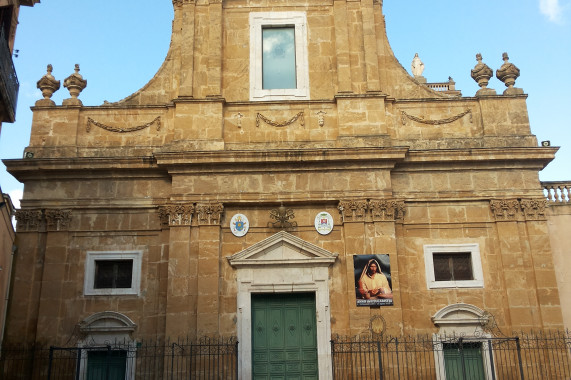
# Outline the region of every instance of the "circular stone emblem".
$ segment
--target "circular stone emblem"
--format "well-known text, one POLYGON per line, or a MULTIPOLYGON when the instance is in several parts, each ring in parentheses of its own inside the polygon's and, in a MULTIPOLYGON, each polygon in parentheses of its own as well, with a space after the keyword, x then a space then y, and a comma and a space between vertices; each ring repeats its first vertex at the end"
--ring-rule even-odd
POLYGON ((332 230, 334 225, 333 218, 328 212, 319 212, 315 218, 315 227, 318 233, 322 235, 326 235, 330 233, 332 230))
POLYGON ((230 227, 231 231, 235 236, 240 237, 244 236, 248 232, 249 226, 249 222, 246 216, 242 214, 235 214, 232 218, 230 222, 230 227))

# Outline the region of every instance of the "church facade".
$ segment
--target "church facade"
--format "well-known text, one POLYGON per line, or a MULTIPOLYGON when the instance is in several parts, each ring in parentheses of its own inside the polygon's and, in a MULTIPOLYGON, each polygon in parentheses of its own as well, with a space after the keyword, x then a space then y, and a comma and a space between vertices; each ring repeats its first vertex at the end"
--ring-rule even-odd
POLYGON ((58 106, 50 98, 57 81, 49 71, 37 84, 47 89, 35 107, 31 138, 23 159, 4 161, 10 173, 25 184, 24 198, 16 215, 19 244, 15 265, 6 340, 64 345, 80 335, 73 343, 110 339, 216 335, 236 336, 240 344, 240 378, 249 379, 261 356, 255 336, 288 329, 313 336, 309 355, 302 344, 297 348, 323 380, 331 377, 331 336, 350 336, 372 331, 377 334, 477 334, 491 324, 504 331, 561 329, 563 321, 548 232, 545 197, 537 173, 554 158, 556 147, 541 147, 531 131, 524 92, 513 85, 520 71, 506 57, 486 57, 501 66, 497 75, 508 87, 502 94, 486 87, 494 72, 479 58, 472 75, 482 88, 476 95, 463 97, 430 89, 417 64, 411 77, 393 55, 385 31, 382 1, 268 0, 176 0, 171 47, 162 67, 145 87, 121 101, 97 106, 82 105, 80 92, 87 84, 77 69, 63 83, 71 96, 58 106))

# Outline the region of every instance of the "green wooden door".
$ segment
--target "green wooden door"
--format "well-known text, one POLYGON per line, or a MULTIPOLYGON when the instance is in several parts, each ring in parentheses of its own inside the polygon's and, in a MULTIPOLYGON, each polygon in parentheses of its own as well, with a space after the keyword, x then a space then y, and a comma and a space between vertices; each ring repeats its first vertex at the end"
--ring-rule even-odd
POLYGON ((253 380, 309 380, 318 379, 315 294, 290 293, 288 294, 252 294, 252 364, 253 380))
POLYGON ((462 349, 462 355, 460 352, 459 344, 443 344, 446 376, 446 380, 485 380, 485 376, 482 353, 482 346, 480 342, 475 343, 464 343, 462 349), (463 377, 462 356, 464 361, 464 367, 466 374, 465 378, 463 377))
POLYGON ((124 380, 126 371, 126 359, 127 355, 126 351, 88 351, 87 366, 87 380, 124 380))

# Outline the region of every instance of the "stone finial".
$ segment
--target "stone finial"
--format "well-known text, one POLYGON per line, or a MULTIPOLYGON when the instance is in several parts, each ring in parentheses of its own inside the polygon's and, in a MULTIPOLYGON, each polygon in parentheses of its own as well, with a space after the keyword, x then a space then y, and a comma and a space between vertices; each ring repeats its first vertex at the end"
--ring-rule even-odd
POLYGON ((513 64, 509 62, 509 58, 508 53, 504 52, 502 56, 504 62, 500 68, 496 72, 496 76, 499 80, 503 82, 507 88, 503 94, 506 95, 512 95, 523 94, 523 89, 514 87, 516 79, 520 76, 520 70, 513 64))
POLYGON ((426 83, 426 79, 422 76, 424 69, 424 64, 420 59, 418 53, 415 53, 415 55, 412 61, 411 66, 411 70, 416 80, 422 83, 426 83))
POLYGON ((482 62, 482 56, 479 52, 476 56, 477 62, 476 66, 471 71, 471 76, 478 84, 481 88, 477 91, 476 96, 496 95, 496 91, 487 87, 489 80, 493 75, 493 70, 488 66, 482 62))
POLYGON ((81 92, 87 85, 87 81, 83 79, 82 75, 78 73, 80 72, 79 64, 75 64, 75 72, 68 77, 64 81, 64 87, 67 88, 70 94, 71 98, 63 100, 63 105, 67 106, 71 105, 82 106, 82 101, 77 98, 81 92))
POLYGON ((37 88, 41 90, 44 98, 39 100, 34 104, 37 106, 55 106, 55 102, 51 98, 54 92, 56 92, 60 87, 60 81, 56 80, 52 74, 53 68, 52 64, 47 64, 47 72, 37 83, 37 88))

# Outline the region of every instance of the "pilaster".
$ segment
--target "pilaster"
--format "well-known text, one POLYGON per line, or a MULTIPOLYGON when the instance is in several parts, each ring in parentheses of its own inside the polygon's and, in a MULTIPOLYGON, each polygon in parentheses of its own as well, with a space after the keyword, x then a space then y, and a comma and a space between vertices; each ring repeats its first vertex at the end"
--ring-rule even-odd
POLYGON ((43 260, 43 273, 41 279, 41 288, 39 296, 39 303, 37 325, 36 341, 48 341, 60 343, 57 336, 69 335, 70 326, 66 326, 63 322, 67 307, 65 300, 72 298, 77 285, 69 263, 68 256, 70 244, 68 231, 72 221, 72 210, 52 209, 47 209, 42 211, 44 224, 46 231, 45 249, 43 260))
POLYGON ((169 259, 167 285, 166 318, 166 325, 165 332, 166 336, 174 338, 188 335, 193 338, 196 330, 196 313, 198 270, 198 264, 196 253, 192 251, 191 244, 194 240, 191 235, 191 226, 195 209, 194 203, 188 204, 169 204, 159 208, 159 215, 163 228, 169 228, 169 259))
POLYGON ((224 209, 222 203, 199 203, 196 207, 198 219, 199 240, 198 247, 198 276, 197 317, 197 332, 198 336, 216 334, 219 330, 219 318, 212 318, 219 315, 220 307, 219 295, 220 291, 221 231, 221 219, 224 209))
POLYGON ((496 220, 496 227, 500 250, 501 260, 510 318, 512 327, 516 329, 531 329, 540 326, 547 328, 562 328, 562 317, 558 298, 558 294, 545 216, 546 201, 542 199, 503 199, 501 200, 492 200, 490 204, 492 212, 496 220))
POLYGON ((367 85, 366 91, 371 92, 380 92, 379 68, 378 64, 377 39, 375 27, 373 0, 362 0, 361 3, 362 8, 363 30, 363 42, 365 58, 366 81, 367 85))
POLYGON ((208 51, 208 77, 207 81, 208 87, 206 97, 220 97, 222 92, 221 90, 222 80, 222 27, 223 23, 222 16, 222 0, 209 0, 209 26, 210 30, 209 34, 208 51))
POLYGON ((345 92, 352 92, 351 75, 351 64, 349 50, 349 41, 347 19, 347 2, 338 0, 334 2, 334 15, 335 37, 337 64, 337 91, 342 93, 345 92))
POLYGON ((193 90, 194 70, 194 51, 195 29, 195 5, 194 1, 187 1, 180 4, 179 9, 176 11, 182 13, 182 29, 180 46, 181 52, 180 82, 179 95, 181 97, 192 97, 194 94, 193 90))

